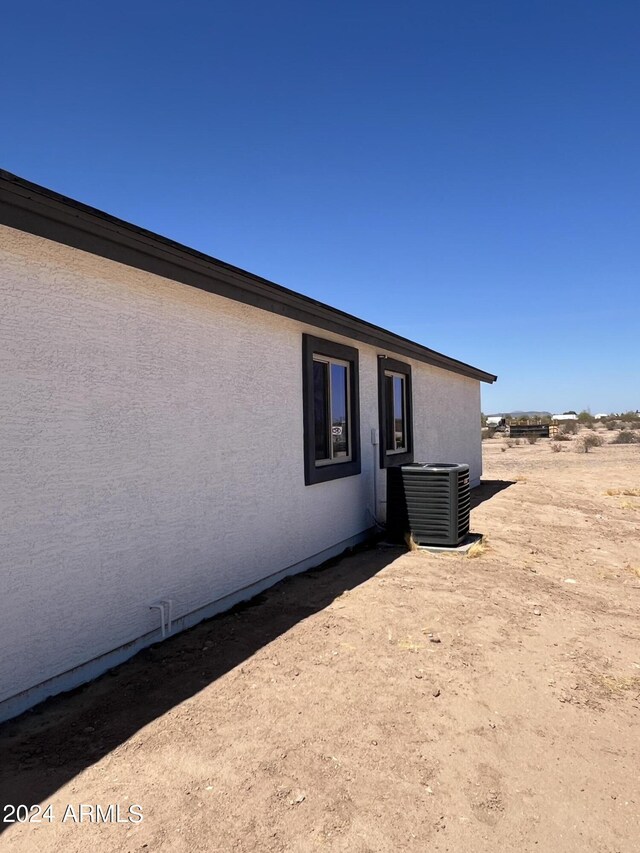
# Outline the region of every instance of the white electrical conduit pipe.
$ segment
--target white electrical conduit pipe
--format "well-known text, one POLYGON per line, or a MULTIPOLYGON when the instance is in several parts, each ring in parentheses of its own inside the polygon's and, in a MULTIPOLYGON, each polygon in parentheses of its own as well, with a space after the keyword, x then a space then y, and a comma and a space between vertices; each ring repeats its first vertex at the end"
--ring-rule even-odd
POLYGON ((172 625, 172 600, 167 599, 150 604, 148 609, 158 609, 160 613, 161 623, 161 635, 163 640, 171 631, 172 625))

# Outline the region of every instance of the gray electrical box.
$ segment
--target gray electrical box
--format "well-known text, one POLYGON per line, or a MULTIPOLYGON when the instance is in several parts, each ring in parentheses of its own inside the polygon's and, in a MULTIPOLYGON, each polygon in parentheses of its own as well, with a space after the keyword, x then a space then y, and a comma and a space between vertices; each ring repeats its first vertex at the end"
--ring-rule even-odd
POLYGON ((446 463, 414 463, 387 468, 387 531, 391 541, 402 541, 406 533, 410 533, 417 544, 449 546, 454 547, 460 544, 469 534, 470 502, 470 483, 469 468, 468 464, 446 463))

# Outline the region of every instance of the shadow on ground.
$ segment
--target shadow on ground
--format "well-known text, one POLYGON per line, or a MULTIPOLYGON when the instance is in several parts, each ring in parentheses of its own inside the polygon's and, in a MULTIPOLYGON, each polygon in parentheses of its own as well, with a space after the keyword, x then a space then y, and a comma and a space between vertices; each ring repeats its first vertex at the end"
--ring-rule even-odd
POLYGON ((471 490, 471 509, 474 509, 486 501, 492 498, 497 494, 515 484, 516 481, 508 480, 482 480, 480 486, 471 490))
POLYGON ((305 573, 285 580, 250 601, 146 650, 92 682, 72 692, 53 697, 32 710, 0 726, 0 804, 36 804, 44 801, 72 778, 126 741, 140 729, 215 681, 300 621, 323 609, 344 592, 362 584, 396 559, 401 553, 400 549, 382 550, 369 547, 349 556, 342 556, 305 573))
MULTIPOLYGON (((74 777, 133 736, 137 731, 218 679, 305 618, 327 607, 335 598, 367 581, 399 556, 403 549, 394 548, 378 549, 370 547, 331 561, 315 569, 285 580, 251 600, 148 649, 94 681, 71 692, 54 697, 19 717, 0 726, 0 804, 36 804, 44 801, 74 777)), ((471 507, 475 508, 515 483, 507 480, 486 480, 471 492, 471 507)))

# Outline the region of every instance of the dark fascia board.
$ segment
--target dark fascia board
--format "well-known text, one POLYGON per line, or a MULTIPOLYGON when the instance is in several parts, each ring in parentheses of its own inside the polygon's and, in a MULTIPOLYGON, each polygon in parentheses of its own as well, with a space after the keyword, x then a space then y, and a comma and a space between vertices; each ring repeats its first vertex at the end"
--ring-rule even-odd
POLYGON ((192 249, 4 171, 0 169, 0 223, 33 234, 240 302, 349 338, 477 380, 492 383, 498 378, 494 375, 442 354, 346 313, 192 249))

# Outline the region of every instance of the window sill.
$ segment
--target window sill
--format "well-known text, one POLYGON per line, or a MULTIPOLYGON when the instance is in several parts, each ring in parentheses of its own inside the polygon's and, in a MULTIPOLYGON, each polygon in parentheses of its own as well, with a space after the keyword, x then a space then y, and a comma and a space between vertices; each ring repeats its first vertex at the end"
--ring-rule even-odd
POLYGON ((310 470, 305 471, 305 485, 311 485, 361 474, 361 465, 359 460, 340 463, 333 463, 316 466, 315 464, 310 470))

